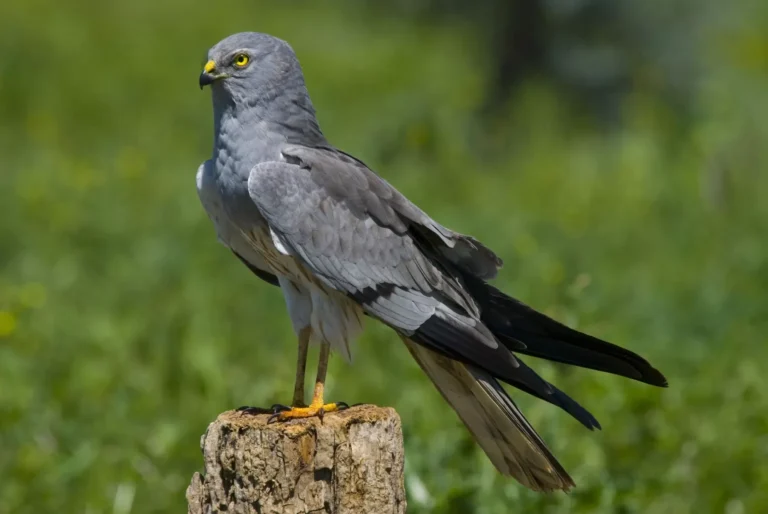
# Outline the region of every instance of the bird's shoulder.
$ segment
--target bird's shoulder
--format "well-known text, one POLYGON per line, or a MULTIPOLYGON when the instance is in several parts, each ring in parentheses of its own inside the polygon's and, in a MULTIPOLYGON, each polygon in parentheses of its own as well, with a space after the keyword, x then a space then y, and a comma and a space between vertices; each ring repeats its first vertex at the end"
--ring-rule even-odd
POLYGON ((311 147, 296 145, 287 145, 280 151, 283 159, 311 172, 310 176, 317 185, 323 189, 325 193, 336 200, 342 201, 355 213, 361 215, 365 214, 373 218, 380 224, 402 234, 408 230, 406 219, 422 220, 428 217, 394 187, 376 173, 362 161, 349 154, 330 146, 324 147, 311 147))

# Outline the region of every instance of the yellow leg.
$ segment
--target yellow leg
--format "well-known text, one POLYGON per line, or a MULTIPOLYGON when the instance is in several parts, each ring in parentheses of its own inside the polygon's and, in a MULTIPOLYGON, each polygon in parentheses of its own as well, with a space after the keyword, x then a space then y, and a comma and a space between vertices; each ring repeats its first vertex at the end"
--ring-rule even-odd
POLYGON ((292 406, 297 407, 304 407, 304 385, 309 342, 311 335, 311 327, 307 326, 300 331, 298 335, 298 348, 297 367, 292 406))
POLYGON ((340 403, 336 403, 324 404, 324 385, 326 377, 330 350, 330 344, 324 341, 321 345, 319 358, 317 375, 312 402, 308 407, 294 407, 289 410, 281 412, 275 415, 278 421, 284 421, 292 419, 313 417, 316 416, 322 417, 324 414, 340 410, 346 407, 346 404, 340 403))

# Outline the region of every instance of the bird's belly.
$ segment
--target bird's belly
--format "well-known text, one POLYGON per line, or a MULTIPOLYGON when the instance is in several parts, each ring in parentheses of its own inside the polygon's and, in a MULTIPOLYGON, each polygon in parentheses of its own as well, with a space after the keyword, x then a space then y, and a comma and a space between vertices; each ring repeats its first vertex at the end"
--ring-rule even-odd
POLYGON ((312 330, 312 340, 316 342, 328 342, 334 350, 350 362, 352 344, 363 328, 363 312, 359 305, 353 301, 349 297, 326 284, 317 277, 299 260, 292 256, 280 252, 275 246, 269 233, 269 229, 265 227, 255 229, 243 234, 252 248, 260 254, 271 271, 280 278, 289 313, 294 326, 297 331, 310 324, 312 330), (286 286, 292 289, 286 291, 286 286))

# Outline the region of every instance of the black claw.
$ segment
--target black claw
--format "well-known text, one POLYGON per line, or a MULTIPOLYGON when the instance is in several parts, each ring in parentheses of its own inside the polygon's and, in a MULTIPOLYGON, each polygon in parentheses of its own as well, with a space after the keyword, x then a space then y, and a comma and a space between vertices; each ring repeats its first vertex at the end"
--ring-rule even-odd
POLYGON ((243 406, 236 409, 236 411, 242 413, 240 414, 255 415, 264 414, 268 414, 272 412, 271 410, 258 407, 247 406, 243 406))
POLYGON ((345 402, 336 402, 336 406, 339 411, 348 409, 351 407, 345 402))
POLYGON ((270 411, 274 414, 277 414, 281 412, 291 411, 291 407, 283 404, 274 404, 270 407, 270 411))
POLYGON ((268 408, 248 406, 243 406, 236 409, 236 411, 245 414, 251 415, 270 414, 275 415, 287 411, 291 410, 291 407, 281 404, 274 404, 268 408))
POLYGON ((279 421, 280 415, 283 412, 291 411, 291 407, 287 406, 283 404, 273 404, 268 412, 272 414, 268 420, 267 419, 267 424, 271 424, 277 421, 279 421))

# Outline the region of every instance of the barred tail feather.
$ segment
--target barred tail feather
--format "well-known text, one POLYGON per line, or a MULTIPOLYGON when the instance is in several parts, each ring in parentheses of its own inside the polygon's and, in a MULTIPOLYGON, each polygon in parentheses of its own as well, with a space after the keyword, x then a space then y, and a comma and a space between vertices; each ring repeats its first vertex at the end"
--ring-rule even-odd
POLYGON ((532 490, 545 492, 571 489, 575 484, 496 379, 488 373, 476 367, 453 360, 415 343, 407 338, 402 338, 410 352, 422 369, 431 379, 441 394, 457 413, 499 472, 513 477, 532 490))

